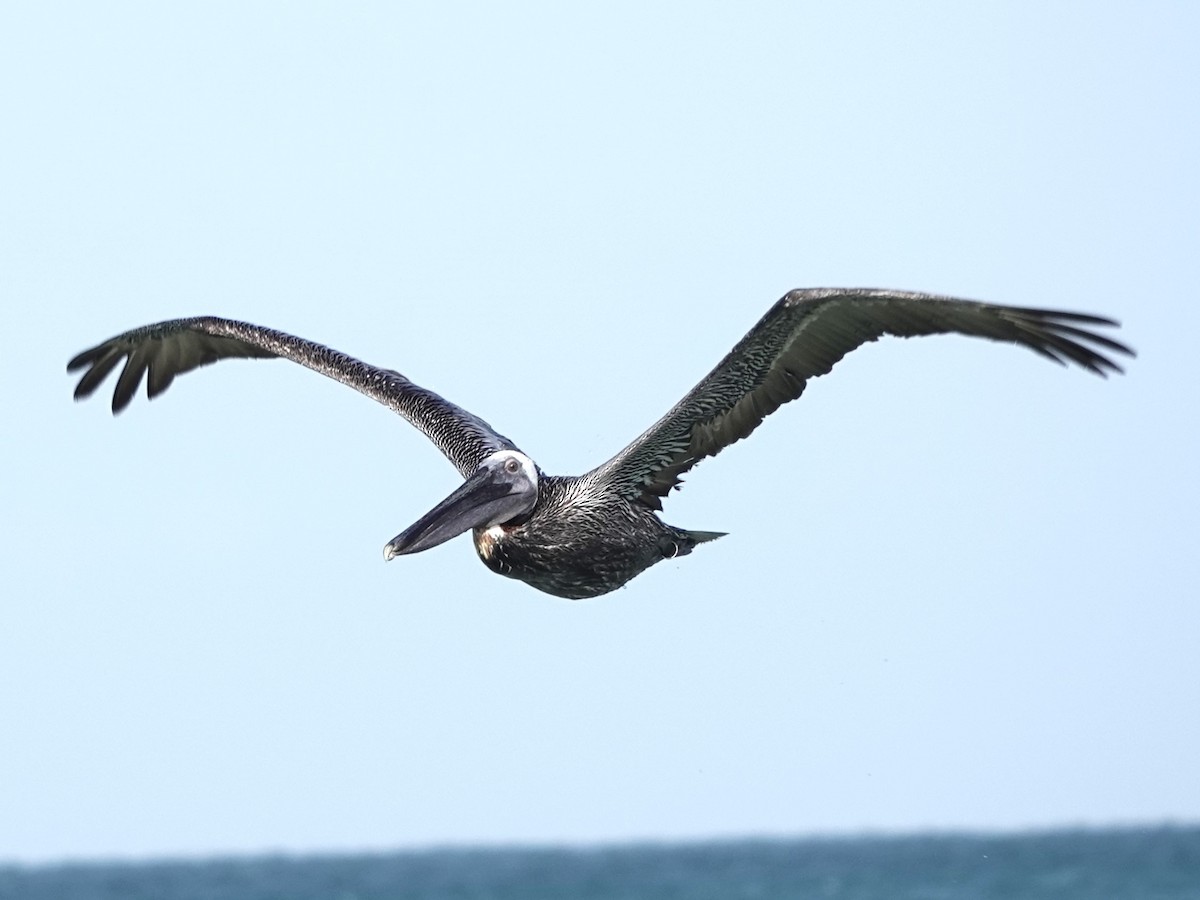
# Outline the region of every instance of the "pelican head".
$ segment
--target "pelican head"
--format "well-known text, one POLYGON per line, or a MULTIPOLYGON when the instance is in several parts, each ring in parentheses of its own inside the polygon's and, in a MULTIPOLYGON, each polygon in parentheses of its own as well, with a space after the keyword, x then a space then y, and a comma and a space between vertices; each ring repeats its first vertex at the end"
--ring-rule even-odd
POLYGON ((393 539, 384 548, 384 558, 389 560, 396 556, 419 552, 431 548, 473 528, 486 528, 511 521, 532 511, 538 499, 538 469, 529 457, 516 450, 502 450, 488 456, 460 487, 411 526, 393 539))

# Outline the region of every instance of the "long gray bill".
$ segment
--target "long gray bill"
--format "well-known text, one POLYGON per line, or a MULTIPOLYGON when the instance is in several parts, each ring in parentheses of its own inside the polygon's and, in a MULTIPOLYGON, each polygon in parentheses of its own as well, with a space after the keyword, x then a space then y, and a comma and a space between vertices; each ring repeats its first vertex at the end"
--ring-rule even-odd
POLYGON ((471 475, 460 487, 411 526, 391 540, 384 548, 385 560, 429 549, 471 529, 504 521, 517 515, 526 508, 527 500, 518 493, 513 493, 512 485, 498 479, 493 469, 481 468, 471 475))

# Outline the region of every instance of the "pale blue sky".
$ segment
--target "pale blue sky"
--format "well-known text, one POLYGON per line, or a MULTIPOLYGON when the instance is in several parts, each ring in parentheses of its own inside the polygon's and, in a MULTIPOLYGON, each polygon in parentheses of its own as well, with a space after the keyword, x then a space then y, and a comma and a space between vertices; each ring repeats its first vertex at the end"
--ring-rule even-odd
POLYGON ((9 322, 0 383, 6 414, 0 666, 0 859, 397 847, 449 842, 568 841, 935 828, 994 828, 1200 819, 1200 604, 1195 269, 1200 250, 1200 11, 1194 4, 607 4, 583 11, 558 4, 27 4, 0 10, 0 288, 9 322), (401 371, 488 419, 551 472, 581 472, 609 456, 664 412, 790 287, 878 285, 1115 315, 1140 355, 1126 377, 1104 381, 1010 348, 953 338, 888 343, 860 350, 744 442, 696 468, 664 516, 678 526, 731 533, 597 601, 568 603, 488 573, 464 539, 385 565, 381 546, 459 483, 454 469, 407 424, 344 388, 283 362, 231 362, 181 378, 166 396, 112 420, 105 399, 75 406, 64 364, 76 352, 129 327, 188 314, 216 313, 278 327, 401 371))

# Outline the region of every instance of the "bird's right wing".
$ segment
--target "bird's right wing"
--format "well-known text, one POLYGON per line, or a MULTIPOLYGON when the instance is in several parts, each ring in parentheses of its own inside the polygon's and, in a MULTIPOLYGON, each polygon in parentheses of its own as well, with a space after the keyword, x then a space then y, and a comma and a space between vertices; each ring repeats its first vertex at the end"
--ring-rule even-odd
POLYGON ((177 375, 223 359, 283 357, 347 385, 392 409, 425 434, 465 477, 474 471, 483 459, 500 449, 518 449, 481 419, 412 382, 394 370, 377 368, 330 348, 279 331, 237 321, 213 317, 197 317, 163 322, 127 331, 75 356, 68 364, 68 372, 84 370, 74 393, 76 401, 90 396, 122 360, 126 360, 113 394, 112 409, 115 415, 128 406, 144 376, 148 375, 147 396, 152 399, 167 389, 177 375))
POLYGON ((1117 324, 1111 320, 1079 313, 1005 306, 904 291, 869 289, 805 289, 792 291, 779 300, 719 364, 668 413, 621 452, 583 477, 602 483, 627 498, 661 510, 661 498, 680 483, 680 476, 702 459, 749 435, 764 419, 783 404, 800 396, 809 379, 826 374, 845 354, 884 335, 903 337, 953 333, 1022 345, 1059 363, 1073 363, 1102 376, 1122 369, 1106 352, 1133 355, 1128 347, 1092 329, 1117 324))

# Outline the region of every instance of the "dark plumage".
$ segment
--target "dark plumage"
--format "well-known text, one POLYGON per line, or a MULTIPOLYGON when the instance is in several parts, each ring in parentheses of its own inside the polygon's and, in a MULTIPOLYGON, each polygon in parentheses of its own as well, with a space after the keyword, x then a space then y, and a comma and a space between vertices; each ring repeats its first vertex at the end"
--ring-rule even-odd
POLYGON ((453 495, 384 547, 387 558, 426 549, 471 529, 478 554, 490 569, 561 597, 584 598, 612 591, 661 559, 685 554, 719 533, 680 530, 662 522, 654 512, 691 466, 751 433, 777 407, 800 396, 809 379, 827 373, 846 353, 885 334, 906 337, 940 333, 956 333, 1023 345, 1057 362, 1076 365, 1100 375, 1121 371, 1112 354, 1134 355, 1128 347, 1093 330, 1098 326, 1116 326, 1111 319, 1075 313, 1001 306, 909 292, 855 289, 806 289, 787 293, 707 376, 654 425, 606 463, 579 477, 546 476, 514 444, 480 419, 389 369, 380 369, 318 344, 260 326, 212 317, 172 320, 126 332, 74 357, 67 371, 84 370, 74 394, 77 400, 91 395, 122 359, 127 359, 113 395, 114 414, 128 406, 144 375, 149 398, 162 393, 179 374, 225 358, 287 358, 339 381, 388 406, 418 428, 449 458, 467 480, 453 495))

